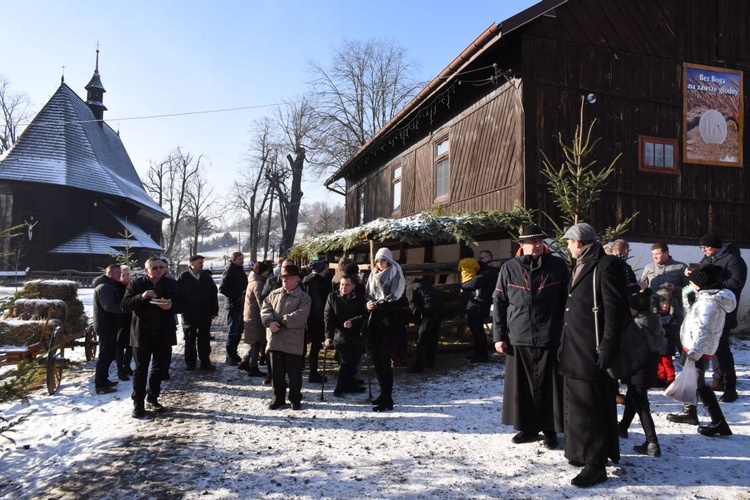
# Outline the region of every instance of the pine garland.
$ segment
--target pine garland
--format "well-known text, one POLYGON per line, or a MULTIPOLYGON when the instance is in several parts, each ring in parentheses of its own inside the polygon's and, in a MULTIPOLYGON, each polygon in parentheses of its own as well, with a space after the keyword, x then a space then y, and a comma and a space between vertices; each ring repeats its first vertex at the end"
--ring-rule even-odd
POLYGON ((490 231, 516 231, 522 225, 533 221, 534 211, 523 208, 517 201, 512 211, 508 212, 499 210, 455 213, 445 216, 439 208, 412 216, 398 219, 380 218, 357 227, 333 232, 308 238, 295 245, 290 252, 289 259, 314 259, 319 255, 331 251, 345 251, 371 240, 379 242, 391 242, 400 241, 412 246, 418 246, 427 243, 441 243, 461 241, 468 243, 475 243, 475 235, 490 231))

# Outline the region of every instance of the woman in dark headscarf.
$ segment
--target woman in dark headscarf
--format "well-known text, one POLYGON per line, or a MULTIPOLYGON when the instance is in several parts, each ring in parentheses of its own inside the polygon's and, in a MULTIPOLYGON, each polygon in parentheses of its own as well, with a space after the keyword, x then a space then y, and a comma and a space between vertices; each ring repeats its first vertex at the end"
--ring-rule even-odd
POLYGON ((373 411, 381 412, 393 409, 392 389, 393 385, 393 373, 390 361, 390 355, 395 339, 405 334, 405 308, 409 305, 404 297, 405 283, 403 272, 399 264, 395 262, 390 251, 386 248, 382 248, 377 252, 374 260, 375 266, 367 281, 367 309, 370 313, 368 323, 369 327, 368 342, 370 353, 380 388, 380 395, 372 400, 373 406, 373 411))

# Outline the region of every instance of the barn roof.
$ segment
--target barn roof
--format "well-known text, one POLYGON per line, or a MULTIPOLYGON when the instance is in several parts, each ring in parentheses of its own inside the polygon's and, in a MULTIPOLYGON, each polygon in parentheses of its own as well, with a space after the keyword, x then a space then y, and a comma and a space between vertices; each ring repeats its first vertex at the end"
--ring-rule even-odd
POLYGON ((66 186, 113 196, 131 201, 162 217, 167 217, 166 212, 152 200, 145 190, 118 134, 106 122, 96 120, 90 108, 72 89, 63 83, 22 134, 15 145, 0 162, 0 181, 13 181, 66 186))
POLYGON ((413 99, 409 102, 381 129, 360 148, 355 154, 324 182, 324 186, 329 186, 338 180, 348 175, 365 154, 387 135, 412 120, 415 114, 435 96, 439 94, 452 85, 461 73, 467 69, 480 55, 490 49, 502 38, 530 23, 542 16, 553 13, 555 9, 566 3, 569 0, 543 0, 497 24, 493 23, 482 33, 465 49, 413 99))

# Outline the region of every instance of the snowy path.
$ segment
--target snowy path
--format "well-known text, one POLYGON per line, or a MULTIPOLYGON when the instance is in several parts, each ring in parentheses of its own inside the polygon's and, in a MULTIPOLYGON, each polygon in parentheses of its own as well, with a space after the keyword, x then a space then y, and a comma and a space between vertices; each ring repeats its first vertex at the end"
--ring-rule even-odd
POLYGON ((180 344, 175 350, 171 380, 164 383, 163 403, 171 410, 139 421, 130 417, 129 383, 122 383, 113 395, 93 395, 93 362, 67 371, 58 395, 34 394, 30 405, 17 404, 1 406, 5 418, 37 410, 14 436, 18 444, 3 443, 0 465, 0 495, 9 498, 247 498, 263 496, 271 498, 497 498, 633 498, 750 498, 750 383, 749 379, 750 341, 740 341, 735 348, 742 397, 737 403, 722 405, 735 434, 730 438, 709 438, 698 435, 694 428, 666 422, 666 414, 679 406, 654 390, 651 397, 664 457, 657 459, 635 455, 631 447, 644 439, 636 417, 629 439, 621 440, 622 462, 608 467, 609 482, 584 491, 568 484, 577 471, 564 460, 562 449, 547 451, 538 443, 517 446, 510 443, 514 430, 501 425, 502 363, 466 365, 462 353, 440 353, 436 371, 416 376, 397 370, 394 412, 372 413, 362 394, 335 399, 328 383, 324 401, 319 401, 320 385, 304 383, 303 411, 269 410, 270 388, 223 363, 223 333, 217 331, 213 357, 220 369, 209 375, 184 371, 180 344))

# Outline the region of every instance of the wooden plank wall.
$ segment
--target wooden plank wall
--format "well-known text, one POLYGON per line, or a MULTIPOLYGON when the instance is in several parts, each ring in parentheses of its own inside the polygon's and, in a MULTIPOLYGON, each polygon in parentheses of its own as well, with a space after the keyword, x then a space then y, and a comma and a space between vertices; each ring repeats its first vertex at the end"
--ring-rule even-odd
MULTIPOLYGON (((402 165, 402 206, 400 217, 412 215, 435 207, 434 155, 434 141, 448 134, 450 138, 450 195, 448 200, 441 200, 440 206, 448 213, 479 210, 511 210, 515 200, 523 201, 523 115, 521 107, 521 89, 506 85, 465 111, 423 140, 395 157, 365 180, 366 220, 372 220, 378 217, 392 217, 391 184, 391 172, 393 165, 402 165)), ((347 197, 347 228, 356 225, 356 185, 352 185, 347 197)))
MULTIPOLYGON (((748 197, 748 133, 744 134, 744 169, 682 163, 682 63, 687 62, 750 71, 748 32, 750 21, 750 3, 727 0, 636 0, 625 2, 582 0, 568 3, 557 9, 555 18, 545 18, 526 33, 523 40, 524 106, 526 110, 526 181, 529 206, 555 212, 541 173, 541 149, 557 165, 563 158, 555 135, 561 132, 565 143, 570 143, 579 118, 581 97, 593 91, 597 98, 596 103, 584 109, 586 123, 597 120, 592 136, 603 138, 593 153, 598 165, 605 166, 621 152, 621 157, 594 214, 594 224, 601 227, 612 225, 637 210, 641 213, 627 237, 649 240, 665 238, 672 243, 692 243, 708 230, 716 230, 726 239, 750 245, 750 201, 748 197), (680 160, 678 176, 638 171, 637 135, 678 139, 680 160)), ((744 104, 747 111, 750 95, 745 77, 744 104)))

